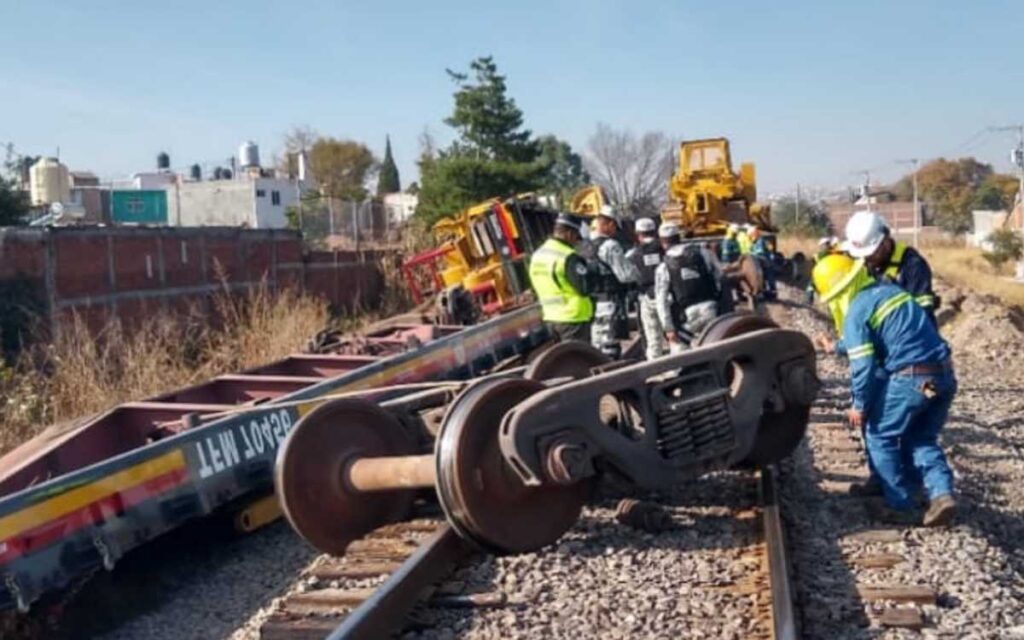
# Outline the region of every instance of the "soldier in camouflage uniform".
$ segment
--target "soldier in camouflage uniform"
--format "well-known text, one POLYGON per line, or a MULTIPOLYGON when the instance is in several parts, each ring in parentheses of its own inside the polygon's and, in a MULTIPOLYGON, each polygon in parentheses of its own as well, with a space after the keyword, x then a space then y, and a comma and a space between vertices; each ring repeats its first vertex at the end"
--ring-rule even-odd
POLYGON ((626 256, 635 266, 639 274, 638 286, 639 290, 639 317, 644 338, 646 359, 650 360, 664 355, 666 351, 664 330, 657 312, 654 293, 655 273, 657 267, 662 261, 663 251, 657 237, 657 226, 652 218, 642 218, 636 221, 635 229, 640 244, 627 251, 626 256))
POLYGON ((626 298, 624 294, 626 286, 639 280, 639 274, 634 266, 626 257, 623 248, 615 238, 618 227, 618 221, 613 209, 606 205, 601 209, 595 220, 595 228, 591 240, 595 253, 598 284, 596 288, 594 320, 592 327, 592 345, 615 358, 621 354, 618 340, 627 337, 624 333, 626 316, 626 298))
POLYGON ((699 334, 718 314, 719 289, 714 269, 697 244, 682 245, 679 227, 672 223, 663 223, 659 232, 665 255, 655 274, 655 298, 657 310, 672 354, 680 353, 687 348, 692 338, 699 334))

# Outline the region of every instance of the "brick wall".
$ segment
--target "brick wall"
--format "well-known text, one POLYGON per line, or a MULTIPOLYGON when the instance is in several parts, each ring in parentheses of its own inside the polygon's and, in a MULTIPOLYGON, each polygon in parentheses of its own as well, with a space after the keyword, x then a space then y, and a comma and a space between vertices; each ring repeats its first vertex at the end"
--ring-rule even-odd
POLYGON ((225 289, 242 292, 265 281, 270 288, 297 287, 326 299, 335 312, 356 307, 375 308, 383 291, 383 278, 375 260, 380 256, 345 252, 304 252, 299 234, 295 231, 205 227, 188 228, 148 227, 59 227, 41 229, 0 228, 0 334, 6 350, 23 338, 53 329, 61 319, 75 312, 97 328, 114 316, 129 329, 157 310, 176 313, 208 309, 211 295, 225 289))

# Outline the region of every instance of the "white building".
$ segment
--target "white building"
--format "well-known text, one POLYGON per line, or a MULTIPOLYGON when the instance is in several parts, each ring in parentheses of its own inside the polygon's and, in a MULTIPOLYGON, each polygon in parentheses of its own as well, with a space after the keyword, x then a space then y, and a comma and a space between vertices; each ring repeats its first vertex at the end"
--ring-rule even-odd
POLYGON ((383 197, 383 201, 389 220, 393 223, 402 223, 406 221, 413 215, 418 204, 418 195, 399 192, 386 194, 383 197))
POLYGON ((243 226, 251 228, 283 228, 287 226, 286 210, 298 202, 301 186, 288 179, 243 176, 235 180, 217 180, 202 182, 189 182, 179 181, 167 187, 168 209, 168 224, 172 226, 243 226))
POLYGON ((177 174, 167 171, 158 171, 154 172, 142 172, 133 174, 131 179, 132 187, 137 190, 157 190, 167 188, 174 184, 178 178, 177 174))

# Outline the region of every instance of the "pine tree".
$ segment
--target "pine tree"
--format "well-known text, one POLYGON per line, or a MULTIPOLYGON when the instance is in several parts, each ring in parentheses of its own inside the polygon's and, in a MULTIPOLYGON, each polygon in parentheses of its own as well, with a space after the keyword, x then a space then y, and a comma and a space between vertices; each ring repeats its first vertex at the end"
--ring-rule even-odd
POLYGON ((378 181, 377 192, 378 196, 382 196, 389 193, 395 193, 401 191, 399 171, 393 158, 389 135, 386 139, 386 148, 384 158, 381 164, 378 181))

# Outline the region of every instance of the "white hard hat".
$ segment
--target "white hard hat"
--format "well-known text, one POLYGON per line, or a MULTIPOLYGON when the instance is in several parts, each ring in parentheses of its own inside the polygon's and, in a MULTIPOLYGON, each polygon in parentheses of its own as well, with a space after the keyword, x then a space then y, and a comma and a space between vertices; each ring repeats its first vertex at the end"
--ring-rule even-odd
POLYGON ((636 233, 656 233, 657 227, 653 219, 645 217, 637 220, 635 226, 636 233))
POLYGON ((841 247, 854 258, 864 258, 873 254, 885 238, 887 228, 881 216, 872 211, 859 211, 852 216, 847 223, 845 231, 846 240, 841 247))
POLYGON ((818 246, 824 247, 829 246, 833 244, 833 237, 826 236, 819 239, 818 246))
POLYGON ((750 223, 746 223, 745 225, 744 223, 744 228, 748 233, 756 229, 755 225, 750 223))
POLYGON ((602 206, 597 215, 603 217, 609 218, 617 222, 618 219, 614 208, 610 205, 606 205, 608 204, 602 206))
POLYGON ((729 223, 727 227, 727 231, 731 232, 735 232, 734 233, 739 231, 739 225, 735 223, 729 223))
POLYGON ((668 238, 680 235, 680 228, 676 223, 670 222, 662 223, 658 231, 659 238, 668 238))

